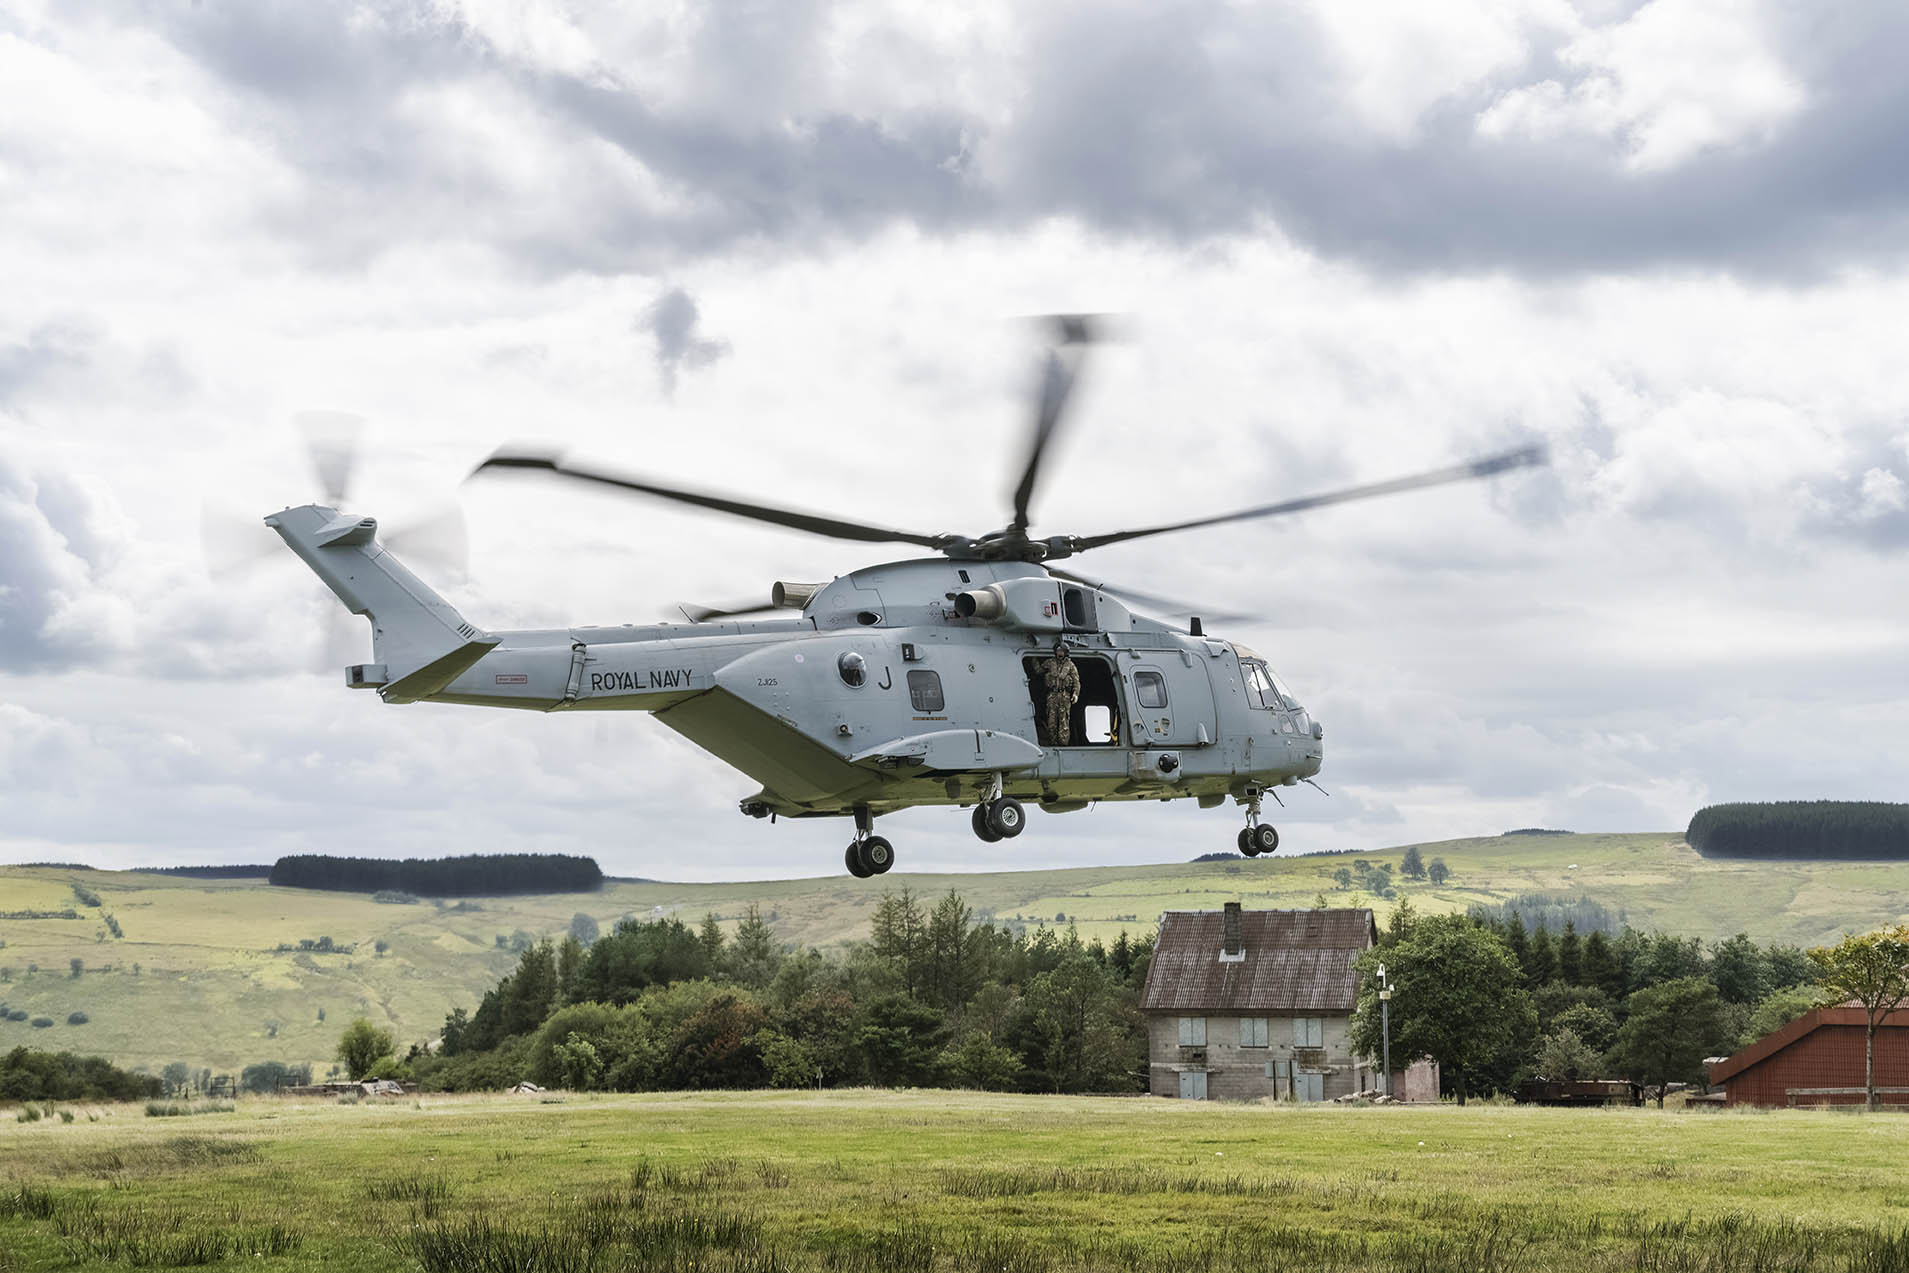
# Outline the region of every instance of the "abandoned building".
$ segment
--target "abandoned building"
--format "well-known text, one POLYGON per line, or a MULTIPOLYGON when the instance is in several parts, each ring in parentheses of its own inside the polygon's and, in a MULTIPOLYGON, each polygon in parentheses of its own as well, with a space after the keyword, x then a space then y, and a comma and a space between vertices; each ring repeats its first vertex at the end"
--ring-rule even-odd
MULTIPOLYGON (((1359 992, 1355 962, 1378 938, 1372 912, 1366 909, 1278 910, 1244 911, 1238 903, 1227 903, 1223 911, 1171 911, 1163 914, 1141 1005, 1148 1019, 1150 1090, 1153 1095, 1197 1099, 1321 1101, 1370 1090, 1381 1084, 1377 1060, 1354 1056, 1347 1035, 1359 992)), ((1394 1095, 1409 1101, 1437 1098, 1437 1067, 1427 1063, 1405 1066, 1395 1057, 1394 1095)))
MULTIPOLYGON (((1768 1107, 1819 1106, 1860 1106, 1866 1103, 1865 1072, 1866 1013, 1859 1005, 1849 1003, 1810 1011, 1728 1057, 1709 1062, 1710 1084, 1723 1088, 1723 1104, 1768 1107)), ((1909 1107, 1909 1008, 1888 1015, 1878 1022, 1874 1044, 1874 1073, 1881 1103, 1886 1107, 1909 1107)))

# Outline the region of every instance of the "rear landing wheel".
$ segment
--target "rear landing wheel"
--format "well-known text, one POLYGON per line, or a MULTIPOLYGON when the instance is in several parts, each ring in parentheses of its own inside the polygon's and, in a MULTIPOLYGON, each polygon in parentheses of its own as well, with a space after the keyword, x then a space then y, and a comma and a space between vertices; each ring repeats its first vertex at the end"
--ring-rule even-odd
POLYGON ((975 805, 971 818, 971 825, 975 835, 984 842, 992 843, 997 842, 1003 838, 1000 834, 993 830, 988 821, 989 806, 985 803, 975 805))
POLYGON ((863 863, 860 851, 862 845, 858 842, 851 842, 846 851, 845 860, 846 867, 850 874, 857 878, 867 878, 873 873, 863 863))
POLYGON ((877 875, 886 873, 894 864, 894 852, 892 844, 884 837, 872 835, 861 841, 859 846, 860 858, 868 873, 877 875))
POLYGON ((1237 839, 1238 851, 1248 857, 1257 856, 1259 851, 1252 841, 1252 827, 1243 827, 1238 834, 1237 839))
POLYGON ((987 811, 986 818, 990 829, 1000 838, 1013 838, 1019 835, 1025 827, 1025 810, 1020 802, 1010 797, 1003 797, 986 806, 987 811))
POLYGON ((1279 844, 1279 836, 1276 828, 1269 824, 1261 823, 1250 829, 1249 836, 1251 842, 1257 851, 1256 855, 1269 855, 1275 853, 1279 844))

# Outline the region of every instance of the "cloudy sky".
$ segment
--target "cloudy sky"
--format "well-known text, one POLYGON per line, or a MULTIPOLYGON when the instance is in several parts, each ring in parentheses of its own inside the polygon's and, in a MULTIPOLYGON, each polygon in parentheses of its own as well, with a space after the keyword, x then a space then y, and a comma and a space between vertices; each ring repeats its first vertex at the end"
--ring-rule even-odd
MULTIPOLYGON (((320 667, 330 602, 289 557, 210 578, 199 532, 204 509, 248 520, 317 495, 298 421, 316 411, 365 420, 353 505, 393 524, 457 498, 471 526, 468 574, 427 574, 482 626, 654 620, 682 601, 724 601, 869 564, 866 548, 508 479, 457 485, 500 442, 529 439, 673 480, 877 522, 973 533, 1000 525, 1023 444, 1035 363, 1025 316, 1070 310, 1127 314, 1123 340, 1098 352, 1037 511, 1037 533, 1089 533, 1275 500, 1545 439, 1553 467, 1484 484, 1112 548, 1081 562, 1096 574, 1257 616, 1225 631, 1264 652, 1327 726, 1326 796, 1302 787, 1278 821, 1292 850, 1377 846, 1541 825, 1583 830, 1674 830, 1705 802, 1770 798, 1909 798, 1909 396, 1902 318, 1909 295, 1909 17, 1898 5, 1681 0, 895 4, 793 0, 594 6, 455 0, 321 5, 234 0, 0 2, 0 858, 123 865, 266 860, 295 850, 417 855, 508 849, 591 852, 614 874, 709 878, 838 872, 845 825, 743 820, 749 781, 643 716, 538 716, 380 703, 320 667)), ((1018 841, 981 846, 957 811, 915 810, 884 821, 906 870, 1173 860, 1232 845, 1237 815, 1171 805, 1038 818, 1018 841)))

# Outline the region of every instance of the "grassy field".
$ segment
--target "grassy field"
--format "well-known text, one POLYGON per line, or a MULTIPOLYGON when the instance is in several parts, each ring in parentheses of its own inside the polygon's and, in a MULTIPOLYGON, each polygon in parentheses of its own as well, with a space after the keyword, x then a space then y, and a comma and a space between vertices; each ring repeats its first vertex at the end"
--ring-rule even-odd
POLYGON ((0 1122, 0 1270, 84 1265, 214 1263, 231 1269, 458 1270, 1008 1270, 1467 1270, 1909 1270, 1909 1122, 1897 1116, 1468 1107, 1304 1107, 930 1092, 438 1098, 352 1105, 258 1099, 200 1118, 146 1118, 138 1107, 78 1108, 73 1121, 0 1122))
MULTIPOLYGON (((225 1073, 261 1059, 328 1062, 340 1029, 353 1015, 365 1014, 404 1041, 429 1039, 453 1007, 470 1007, 515 961, 499 936, 561 934, 578 911, 607 928, 621 917, 676 914, 693 923, 712 911, 730 924, 754 901, 786 942, 830 946, 866 935, 871 908, 882 892, 906 886, 931 899, 954 887, 982 918, 1075 924, 1086 938, 1149 931, 1163 909, 1212 908, 1233 899, 1252 907, 1306 907, 1322 891, 1333 905, 1369 904, 1369 897, 1334 889, 1330 874, 1359 856, 1398 862, 1396 848, 1365 854, 965 875, 895 874, 866 882, 844 877, 723 884, 612 883, 599 893, 478 900, 471 911, 376 903, 365 895, 268 888, 262 881, 204 881, 149 874, 0 867, 0 912, 74 910, 75 919, 0 919, 0 1001, 56 1024, 0 1023, 0 1048, 22 1043, 102 1054, 126 1065, 160 1066, 177 1059, 225 1073), (297 950, 299 942, 325 937, 342 951, 297 950), (100 907, 85 906, 75 886, 99 897, 100 907), (86 1013, 87 1024, 67 1025, 72 1012, 86 1013)), ((1700 858, 1672 834, 1481 838, 1421 846, 1424 857, 1442 856, 1454 874, 1445 887, 1406 884, 1404 894, 1422 911, 1458 910, 1531 892, 1592 897, 1637 926, 1715 938, 1742 930, 1758 938, 1811 944, 1909 916, 1909 863, 1722 862, 1700 858)))

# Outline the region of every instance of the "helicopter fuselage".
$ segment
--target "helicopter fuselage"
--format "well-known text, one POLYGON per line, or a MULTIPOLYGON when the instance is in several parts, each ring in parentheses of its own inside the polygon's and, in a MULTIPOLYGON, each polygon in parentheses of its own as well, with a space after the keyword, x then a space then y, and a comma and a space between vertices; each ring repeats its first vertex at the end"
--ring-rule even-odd
POLYGON ((642 710, 760 782, 762 790, 741 803, 747 812, 785 816, 840 815, 862 806, 877 814, 916 805, 973 804, 994 789, 1056 812, 1081 808, 1093 801, 1194 798, 1207 805, 1311 777, 1323 761, 1322 730, 1262 672, 1256 656, 1227 641, 1179 632, 1133 613, 1108 594, 1053 578, 1030 563, 924 559, 869 567, 815 590, 796 619, 498 632, 498 645, 426 701, 547 711, 642 710), (1046 735, 1040 665, 1064 641, 1082 677, 1065 742, 1046 735), (963 593, 1002 598, 993 618, 959 613, 963 593))

